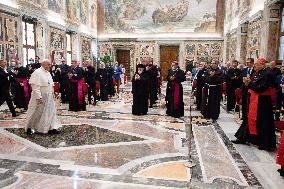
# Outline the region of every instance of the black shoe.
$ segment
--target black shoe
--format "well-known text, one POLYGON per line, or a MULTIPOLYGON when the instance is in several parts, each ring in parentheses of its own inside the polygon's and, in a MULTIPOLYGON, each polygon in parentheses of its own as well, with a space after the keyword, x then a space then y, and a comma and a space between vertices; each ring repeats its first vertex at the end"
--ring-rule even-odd
POLYGON ((245 141, 243 140, 237 139, 235 140, 231 140, 232 143, 237 144, 242 144, 247 145, 249 144, 245 141))
POLYGON ((49 130, 48 133, 49 134, 51 135, 60 134, 60 131, 59 131, 55 129, 51 129, 53 130, 49 130))
POLYGON ((33 133, 32 129, 30 128, 28 128, 26 132, 27 134, 31 136, 33 133))
POLYGON ((13 112, 12 117, 16 117, 20 115, 16 113, 14 113, 13 112))
POLYGON ((280 176, 284 177, 284 169, 279 169, 277 170, 280 174, 280 176))

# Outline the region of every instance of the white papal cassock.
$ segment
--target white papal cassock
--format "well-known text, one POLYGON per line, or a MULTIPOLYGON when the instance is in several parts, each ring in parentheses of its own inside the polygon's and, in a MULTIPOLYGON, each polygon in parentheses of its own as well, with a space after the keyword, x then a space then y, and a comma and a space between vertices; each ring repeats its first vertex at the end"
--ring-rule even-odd
POLYGON ((31 128, 40 133, 46 133, 50 130, 54 129, 58 129, 61 125, 57 118, 56 111, 56 107, 54 97, 53 85, 53 80, 50 73, 42 67, 33 72, 29 81, 32 87, 32 91, 27 113, 27 128, 31 128), (42 99, 43 103, 41 104, 37 102, 37 99, 42 99))

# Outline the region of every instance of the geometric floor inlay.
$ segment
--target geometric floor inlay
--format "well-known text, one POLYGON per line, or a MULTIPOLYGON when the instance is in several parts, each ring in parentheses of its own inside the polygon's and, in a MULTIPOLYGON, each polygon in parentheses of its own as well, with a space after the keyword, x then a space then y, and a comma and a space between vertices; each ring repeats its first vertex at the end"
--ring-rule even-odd
POLYGON ((16 135, 46 148, 55 148, 75 146, 90 145, 103 144, 114 143, 125 142, 138 141, 142 141, 145 139, 125 134, 97 127, 89 125, 65 125, 60 128, 61 133, 57 135, 47 135, 36 133, 31 136, 27 135, 24 128, 12 128, 4 129, 16 135))
POLYGON ((190 173, 189 169, 185 166, 186 161, 181 161, 177 162, 169 162, 158 164, 141 171, 134 175, 136 177, 150 178, 159 179, 171 180, 184 181, 189 181, 190 179, 190 173))

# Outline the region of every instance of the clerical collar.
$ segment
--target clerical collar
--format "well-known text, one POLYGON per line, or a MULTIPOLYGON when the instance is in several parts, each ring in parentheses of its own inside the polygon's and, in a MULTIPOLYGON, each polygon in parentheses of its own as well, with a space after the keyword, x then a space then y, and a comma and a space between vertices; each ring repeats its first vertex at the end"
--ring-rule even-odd
POLYGON ((41 66, 41 69, 46 72, 48 72, 46 69, 41 66))

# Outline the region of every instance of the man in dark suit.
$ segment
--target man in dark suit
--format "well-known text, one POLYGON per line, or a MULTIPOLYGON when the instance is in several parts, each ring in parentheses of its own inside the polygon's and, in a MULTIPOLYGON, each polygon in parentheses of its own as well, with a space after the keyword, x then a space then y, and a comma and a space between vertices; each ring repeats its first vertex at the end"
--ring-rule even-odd
MULTIPOLYGON (((10 80, 13 79, 12 73, 10 72, 8 73, 5 69, 6 65, 7 65, 6 61, 2 59, 1 61, 0 59, 0 92, 1 90, 0 97, 0 106, 5 102, 6 102, 11 112, 13 117, 16 117, 17 115, 13 104, 11 98, 9 90, 10 90, 10 80)), ((15 73, 16 74, 17 70, 15 73)))
MULTIPOLYGON (((233 143, 238 144, 246 144, 251 141, 250 137, 248 123, 248 97, 249 99, 248 92, 248 87, 243 83, 241 88, 242 90, 242 123, 238 130, 235 134, 236 140, 232 140, 233 143)), ((249 58, 246 60, 247 66, 244 70, 243 68, 241 79, 243 80, 245 78, 250 78, 253 73, 255 72, 254 67, 254 60, 253 58, 249 58)))

